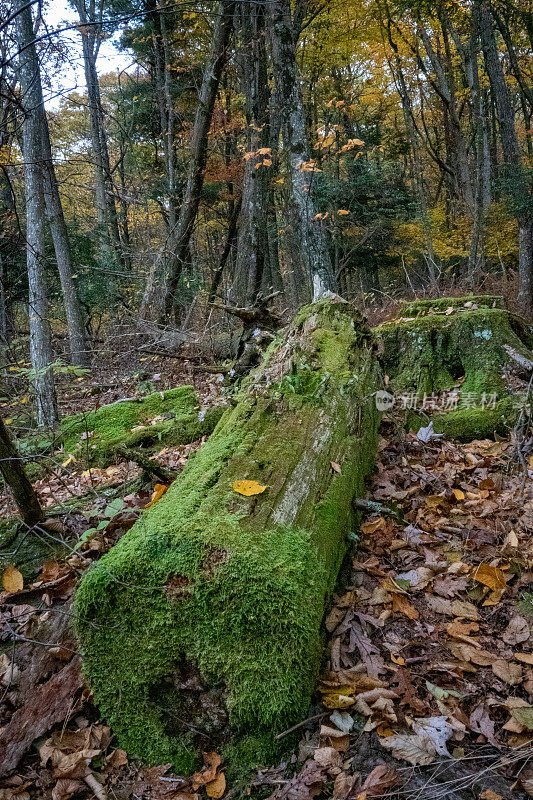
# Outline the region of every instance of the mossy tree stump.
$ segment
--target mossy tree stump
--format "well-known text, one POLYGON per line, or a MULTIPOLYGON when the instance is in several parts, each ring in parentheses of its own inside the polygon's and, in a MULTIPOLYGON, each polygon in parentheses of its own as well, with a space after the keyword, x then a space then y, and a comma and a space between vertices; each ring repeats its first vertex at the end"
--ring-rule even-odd
POLYGON ((76 596, 77 627, 85 673, 100 707, 128 753, 150 763, 172 762, 181 773, 195 769, 197 752, 231 745, 225 752, 228 761, 254 763, 273 742, 273 736, 303 716, 308 708, 321 658, 321 620, 346 550, 347 535, 354 523, 351 500, 364 491, 364 479, 373 466, 377 440, 378 415, 371 395, 379 386, 379 371, 370 334, 355 308, 341 300, 325 300, 304 309, 290 328, 277 336, 263 363, 246 381, 233 408, 228 409, 212 435, 164 496, 83 579, 76 596), (246 498, 233 490, 235 480, 250 479, 267 488, 260 494, 246 498))
POLYGON ((506 432, 518 414, 515 398, 525 388, 533 370, 533 328, 526 321, 506 310, 502 298, 495 296, 472 296, 461 298, 444 298, 405 303, 401 308, 397 319, 380 325, 373 330, 381 343, 383 369, 390 379, 391 391, 398 393, 413 393, 419 396, 434 394, 456 386, 460 388, 458 409, 448 414, 434 417, 434 429, 467 440, 506 432))

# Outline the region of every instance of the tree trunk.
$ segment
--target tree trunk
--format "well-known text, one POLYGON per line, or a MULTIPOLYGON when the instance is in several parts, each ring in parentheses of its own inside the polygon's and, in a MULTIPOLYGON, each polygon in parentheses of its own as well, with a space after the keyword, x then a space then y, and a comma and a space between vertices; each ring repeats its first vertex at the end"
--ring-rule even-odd
MULTIPOLYGON (((31 125, 35 125, 35 151, 27 156, 31 159, 36 159, 41 172, 45 209, 53 242, 60 279, 67 324, 71 360, 73 364, 85 366, 89 363, 89 353, 86 346, 85 335, 81 310, 72 276, 73 274, 67 228, 65 221, 53 162, 48 123, 44 106, 40 67, 34 43, 25 50, 20 59, 25 59, 25 69, 20 71, 20 81, 21 89, 26 100, 25 105, 26 109, 30 109, 31 125)), ((31 10, 23 12, 30 15, 28 23, 31 26, 31 10)))
POLYGON ((11 490, 22 520, 28 527, 32 527, 43 519, 43 514, 38 497, 26 474, 20 457, 17 452, 13 442, 1 416, 0 419, 0 471, 5 481, 11 490))
POLYGON ((518 297, 523 313, 530 318, 533 311, 533 263, 531 195, 533 191, 533 183, 528 178, 521 159, 520 148, 516 131, 514 109, 512 101, 500 61, 491 11, 485 0, 479 0, 480 33, 485 62, 497 115, 503 155, 503 173, 507 194, 512 198, 519 227, 519 290, 518 297))
POLYGON ((234 407, 226 411, 213 434, 165 495, 85 576, 76 595, 76 618, 84 669, 98 704, 129 754, 155 764, 172 761, 179 774, 193 770, 197 751, 206 749, 207 734, 212 750, 232 742, 225 754, 229 762, 240 753, 249 764, 272 753, 274 735, 306 714, 320 666, 322 617, 347 547, 347 535, 355 524, 351 501, 364 492, 364 478, 372 468, 377 444, 378 415, 371 395, 379 386, 377 359, 367 330, 355 308, 342 300, 326 299, 302 310, 264 362, 245 382, 234 407), (259 483, 251 497, 237 492, 241 480, 259 483))
POLYGON ((283 125, 284 146, 289 158, 291 178, 291 220, 299 245, 298 251, 292 254, 294 261, 301 264, 301 270, 309 279, 315 299, 326 291, 334 289, 334 277, 325 233, 315 220, 316 210, 312 197, 314 166, 310 159, 299 73, 296 60, 296 50, 298 34, 292 19, 290 5, 286 0, 271 0, 268 5, 270 20, 270 34, 272 54, 272 66, 283 125))
POLYGON ((270 272, 267 222, 268 214, 268 189, 272 179, 272 163, 270 144, 269 115, 269 97, 267 58, 264 37, 264 8, 249 2, 242 2, 236 16, 241 44, 239 58, 240 76, 245 102, 248 138, 242 198, 238 227, 236 265, 232 293, 232 301, 239 305, 252 305, 263 283, 266 271, 270 272))
POLYGON ((106 260, 113 255, 118 264, 123 264, 122 252, 109 155, 96 63, 102 37, 102 27, 99 23, 102 17, 103 5, 101 1, 97 12, 95 0, 73 0, 81 22, 79 30, 82 40, 83 59, 91 127, 91 141, 95 172, 95 190, 98 226, 101 238, 102 257, 106 260))
POLYGON ((58 421, 58 415, 53 373, 51 366, 53 360, 48 297, 44 264, 44 212, 43 183, 40 162, 40 152, 42 132, 41 113, 42 96, 39 85, 35 78, 38 73, 39 67, 34 46, 27 46, 34 38, 31 7, 23 8, 25 0, 18 0, 17 8, 21 10, 17 18, 17 31, 19 48, 23 51, 19 58, 18 67, 19 79, 22 91, 22 101, 25 112, 23 127, 23 145, 26 210, 26 239, 29 300, 30 352, 32 367, 35 373, 34 386, 36 396, 38 424, 52 426, 58 421))
POLYGON ((204 72, 193 130, 191 145, 191 153, 185 191, 178 221, 174 229, 170 231, 168 240, 158 258, 148 278, 139 313, 142 318, 159 318, 162 312, 169 316, 174 304, 175 294, 183 266, 187 262, 191 235, 199 204, 207 156, 208 137, 221 75, 227 59, 227 53, 232 29, 235 6, 234 0, 222 0, 218 7, 216 25, 214 30, 210 56, 204 72))
MULTIPOLYGON (((90 354, 87 346, 82 314, 74 282, 68 233, 53 163, 48 123, 43 103, 38 109, 41 120, 41 143, 42 147, 41 160, 45 208, 54 247, 67 323, 71 363, 80 366, 88 366, 90 362, 90 354)), ((34 77, 40 88, 40 73, 34 77)))

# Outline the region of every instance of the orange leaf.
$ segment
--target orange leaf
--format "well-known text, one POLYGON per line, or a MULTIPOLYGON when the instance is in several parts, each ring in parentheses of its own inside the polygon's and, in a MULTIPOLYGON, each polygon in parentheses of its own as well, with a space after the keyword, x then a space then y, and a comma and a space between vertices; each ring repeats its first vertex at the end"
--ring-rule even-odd
POLYGON ((169 487, 164 484, 156 484, 150 500, 148 504, 144 507, 147 509, 149 508, 159 501, 161 498, 167 491, 169 487))
POLYGON ((401 612, 410 619, 414 620, 419 618, 419 613, 408 601, 404 595, 394 593, 392 596, 392 610, 395 612, 401 612))
POLYGON ((253 480, 236 480, 233 485, 234 491, 246 497, 251 496, 257 495, 263 493, 267 487, 259 484, 259 483, 253 480))

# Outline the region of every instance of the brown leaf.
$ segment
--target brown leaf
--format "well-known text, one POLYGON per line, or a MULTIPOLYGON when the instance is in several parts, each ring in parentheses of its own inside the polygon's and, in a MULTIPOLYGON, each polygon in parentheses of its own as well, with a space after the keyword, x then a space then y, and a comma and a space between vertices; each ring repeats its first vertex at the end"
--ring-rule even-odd
POLYGON ((473 711, 470 715, 469 722, 469 727, 475 732, 481 734, 492 744, 497 747, 499 746, 494 734, 495 725, 489 716, 487 708, 484 703, 480 703, 473 711))
POLYGON ((2 577, 2 585, 5 590, 10 593, 15 593, 22 590, 24 584, 23 577, 19 570, 13 565, 8 565, 4 571, 2 577))
POLYGON ((191 782, 192 786, 195 791, 202 786, 215 780, 217 769, 221 763, 221 756, 214 752, 204 752, 203 755, 205 765, 200 772, 194 773, 191 778, 191 782))
POLYGON ((350 775, 345 772, 341 772, 335 779, 333 791, 333 797, 337 800, 347 800, 347 799, 351 792, 355 783, 356 777, 355 775, 350 775))
POLYGON ((493 791, 494 790, 487 789, 482 792, 479 796, 480 800, 504 800, 503 796, 493 791))
POLYGON ((56 674, 34 691, 28 702, 14 713, 9 722, 0 732, 0 752, 4 753, 3 759, 0 763, 0 777, 14 769, 33 741, 43 735, 54 725, 64 720, 76 707, 76 693, 83 685, 78 659, 72 661, 56 674))
POLYGON ((406 597, 401 594, 394 593, 392 596, 392 608, 393 612, 402 613, 410 619, 414 620, 419 618, 419 614, 412 604, 410 604, 406 597))
POLYGON ((530 636, 530 630, 528 621, 525 618, 518 616, 512 618, 502 636, 503 641, 510 645, 515 645, 529 640, 530 636))
POLYGON ((384 794, 392 788, 403 784, 403 780, 398 771, 390 766, 380 765, 373 769, 364 782, 362 789, 367 795, 367 797, 377 797, 384 794))
POLYGON ((493 673, 502 680, 510 685, 516 685, 520 683, 522 679, 522 669, 520 665, 513 662, 509 662, 502 659, 499 659, 492 662, 492 669, 493 673))
POLYGON ((223 795, 225 791, 226 787, 226 780, 225 776, 223 772, 219 772, 216 776, 215 779, 206 784, 205 788, 206 790, 207 797, 214 798, 214 800, 219 800, 223 795))
POLYGON ((68 778, 61 778, 56 783, 52 791, 52 800, 67 800, 80 790, 84 785, 82 781, 68 778))

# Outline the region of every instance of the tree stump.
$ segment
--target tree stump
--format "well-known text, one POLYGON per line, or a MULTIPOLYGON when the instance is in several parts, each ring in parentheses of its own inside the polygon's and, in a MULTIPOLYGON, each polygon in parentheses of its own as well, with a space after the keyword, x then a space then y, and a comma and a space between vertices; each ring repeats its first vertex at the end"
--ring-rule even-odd
POLYGON ((456 387, 459 391, 457 408, 449 413, 434 415, 434 430, 466 441, 505 433, 517 418, 520 399, 525 397, 533 370, 533 327, 523 319, 505 309, 503 298, 495 296, 473 296, 460 298, 444 298, 405 303, 400 309, 398 319, 379 325, 374 331, 381 343, 383 369, 390 379, 391 393, 410 394, 416 397, 430 396, 456 387))
POLYGON ((321 660, 321 620, 347 547, 347 535, 355 524, 352 500, 364 492, 364 480, 373 467, 377 441, 378 414, 372 394, 380 387, 379 369, 370 332, 355 308, 337 298, 318 302, 301 311, 292 325, 275 339, 262 365, 246 379, 233 407, 226 411, 214 432, 163 497, 85 576, 76 594, 77 629, 85 673, 100 708, 128 753, 152 764, 171 762, 182 774, 196 768, 198 751, 222 748, 227 762, 252 764, 273 749, 273 736, 306 715, 321 660), (245 497, 235 489, 258 492, 245 497), (240 488, 236 481, 256 481, 240 488))

